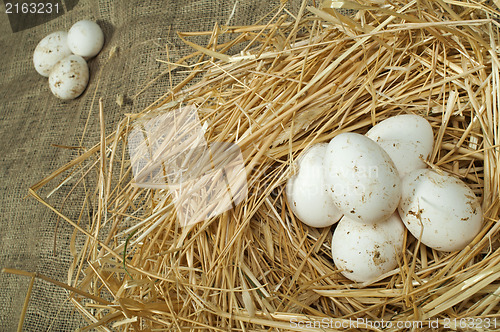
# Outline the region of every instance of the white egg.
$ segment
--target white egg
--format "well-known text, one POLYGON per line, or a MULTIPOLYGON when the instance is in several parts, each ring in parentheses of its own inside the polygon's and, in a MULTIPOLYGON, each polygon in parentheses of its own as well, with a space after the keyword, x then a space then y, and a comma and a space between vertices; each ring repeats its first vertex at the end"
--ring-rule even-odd
POLYGON ((364 224, 345 216, 340 221, 337 225, 333 235, 332 244, 332 255, 335 265, 345 277, 353 281, 360 282, 364 282, 371 281, 392 270, 398 266, 398 257, 403 253, 404 231, 404 226, 398 214, 394 213, 388 218, 373 224, 364 224))
POLYGON ((68 45, 70 49, 74 54, 79 55, 87 59, 92 57, 98 54, 102 48, 104 43, 104 36, 102 31, 98 24, 92 21, 86 20, 82 20, 75 23, 70 29, 68 33, 68 45))
POLYGON ((396 166, 401 177, 402 177, 417 169, 422 169, 426 168, 426 164, 421 159, 427 160, 432 152, 434 139, 432 127, 426 119, 417 115, 406 114, 391 117, 379 123, 370 129, 365 135, 375 141, 388 153, 396 166))
POLYGON ((67 39, 68 34, 63 31, 58 31, 48 35, 39 42, 34 51, 33 58, 33 63, 36 70, 42 76, 48 77, 52 68, 57 62, 70 55, 71 55, 71 51, 68 46, 67 39))
POLYGON ((86 61, 81 57, 77 55, 70 55, 57 63, 50 72, 49 81, 50 89, 55 96, 61 99, 73 99, 79 96, 86 88, 89 78, 89 70, 86 61))
POLYGON ((403 180, 401 201, 398 211, 407 228, 416 238, 420 238, 422 243, 437 250, 446 251, 454 251, 463 249, 480 232, 482 221, 482 211, 479 201, 473 192, 464 182, 450 175, 441 175, 432 170, 417 170, 411 173, 403 180))
POLYGON ((286 186, 287 200, 293 212, 301 221, 310 226, 315 227, 325 227, 330 226, 338 221, 343 216, 333 203, 325 185, 323 167, 324 157, 328 144, 324 143, 320 143, 312 146, 299 158, 297 164, 298 172, 288 180, 286 186))
POLYGON ((399 204, 401 179, 394 164, 386 152, 376 143, 365 136, 354 133, 343 133, 333 138, 329 143, 325 157, 325 180, 334 203, 342 213, 356 220, 366 223, 373 223, 388 218, 396 209, 399 204))

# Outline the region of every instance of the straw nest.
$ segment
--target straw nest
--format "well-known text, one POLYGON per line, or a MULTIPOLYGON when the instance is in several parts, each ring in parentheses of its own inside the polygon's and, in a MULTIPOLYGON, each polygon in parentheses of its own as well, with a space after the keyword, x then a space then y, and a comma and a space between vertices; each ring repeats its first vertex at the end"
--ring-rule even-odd
POLYGON ((253 27, 215 27, 212 32, 180 33, 181 37, 197 52, 170 65, 170 70, 187 70, 186 78, 140 114, 128 115, 109 136, 103 133, 100 143, 30 189, 30 193, 85 235, 84 244, 71 249, 75 259, 67 276, 70 299, 90 324, 82 330, 182 331, 326 331, 349 326, 354 330, 409 330, 421 321, 423 329, 472 328, 500 326, 500 251, 498 243, 500 137, 499 126, 500 76, 498 11, 482 1, 397 1, 356 3, 327 1, 325 8, 303 5, 295 17, 283 6, 253 27), (304 225, 292 215, 283 190, 287 179, 295 172, 294 162, 307 147, 345 132, 365 133, 370 127, 387 117, 408 112, 426 117, 435 131, 435 147, 428 166, 463 179, 481 200, 485 215, 482 231, 462 252, 439 252, 423 246, 408 233, 405 237, 405 250, 397 269, 370 283, 356 284, 343 277, 331 260, 332 228, 316 229, 304 225), (249 193, 232 209, 187 227, 180 227, 171 193, 166 187, 140 186, 134 179, 127 145, 135 123, 145 116, 163 113, 186 106, 196 109, 207 142, 234 142, 242 151, 249 193), (74 179, 74 192, 79 188, 87 192, 79 220, 66 217, 60 204, 51 204, 38 192, 44 187, 59 189, 61 180, 74 179), (195 35, 209 36, 209 45, 198 46, 188 40, 195 35), (334 6, 358 10, 354 16, 341 15, 334 6), (358 325, 345 325, 356 320, 358 325))

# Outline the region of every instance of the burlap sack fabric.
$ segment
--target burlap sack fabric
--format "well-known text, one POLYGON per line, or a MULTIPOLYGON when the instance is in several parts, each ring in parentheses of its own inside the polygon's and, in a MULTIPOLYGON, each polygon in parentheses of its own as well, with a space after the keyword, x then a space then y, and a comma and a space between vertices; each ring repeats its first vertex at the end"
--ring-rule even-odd
MULTIPOLYGON (((176 36, 176 31, 196 31, 211 30, 215 23, 237 25, 251 24, 280 4, 279 0, 160 0, 146 1, 74 0, 61 2, 62 15, 55 17, 19 19, 5 14, 5 7, 1 6, 0 23, 0 266, 38 272, 63 282, 67 279, 67 271, 71 258, 68 247, 73 228, 61 221, 56 233, 57 216, 34 200, 26 197, 29 187, 76 156, 78 151, 54 146, 55 145, 92 147, 99 139, 98 99, 103 98, 108 134, 125 113, 138 112, 165 93, 170 85, 169 75, 163 75, 141 94, 135 97, 147 84, 167 69, 167 65, 156 60, 167 60, 166 44, 172 62, 193 51, 176 36), (89 86, 82 96, 72 101, 59 101, 50 93, 47 79, 37 74, 32 65, 32 54, 37 43, 49 33, 59 30, 68 30, 71 25, 81 19, 97 20, 103 29, 106 39, 104 48, 98 56, 89 62, 91 76, 89 86), (124 103, 121 107, 115 102, 118 95, 124 96, 124 103), (89 120, 84 141, 80 143, 88 116, 89 120), (57 234, 56 256, 54 256, 54 234, 57 234), (111 50, 117 50, 110 59, 111 50)), ((43 281, 36 280, 24 323, 24 331, 71 331, 86 324, 68 301, 66 291, 43 281)), ((30 278, 0 273, 0 331, 15 331, 30 278)), ((78 216, 82 202, 71 201, 65 203, 67 213, 73 217, 78 216)), ((62 200, 71 188, 63 186, 52 200, 62 200)), ((287 5, 291 12, 297 12, 300 0, 293 0, 287 5)), ((178 72, 173 77, 173 84, 183 75, 178 72)))

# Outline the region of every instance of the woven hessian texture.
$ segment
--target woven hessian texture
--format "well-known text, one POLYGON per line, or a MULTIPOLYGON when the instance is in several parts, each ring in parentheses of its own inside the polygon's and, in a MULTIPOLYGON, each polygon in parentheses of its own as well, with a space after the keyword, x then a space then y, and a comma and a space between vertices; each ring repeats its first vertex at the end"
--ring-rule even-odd
MULTIPOLYGON (((167 59, 166 46, 167 44, 171 62, 193 51, 176 36, 176 31, 198 31, 211 30, 216 22, 224 26, 231 16, 231 25, 244 25, 253 23, 280 4, 280 0, 230 0, 108 1, 79 0, 65 2, 64 14, 37 26, 24 29, 14 33, 2 2, 0 17, 0 177, 0 268, 8 267, 39 273, 63 282, 67 280, 68 268, 71 258, 69 246, 73 228, 61 219, 56 232, 57 216, 32 198, 26 198, 29 187, 69 161, 77 155, 77 151, 62 148, 55 145, 92 147, 99 139, 98 99, 102 97, 105 110, 106 129, 109 134, 126 113, 138 112, 164 94, 170 86, 169 75, 163 75, 138 97, 133 98, 149 82, 167 69, 167 65, 156 60, 167 59), (51 32, 69 29, 73 23, 82 19, 96 20, 103 28, 106 40, 104 48, 97 57, 89 61, 91 76, 89 86, 82 96, 72 101, 60 101, 50 93, 47 79, 37 74, 32 65, 33 50, 39 41, 51 32), (79 144, 90 112, 90 116, 84 142, 79 144), (124 95, 124 105, 120 107, 116 102, 117 95, 124 95), (118 46, 115 56, 108 60, 110 51, 118 46), (54 257, 54 233, 57 239, 56 252, 54 257)), ((68 300, 66 291, 43 281, 36 280, 24 323, 24 331, 72 331, 87 324, 68 300)), ((29 283, 29 278, 0 273, 0 331, 15 331, 29 283)), ((64 206, 68 216, 76 219, 83 203, 73 199, 64 206)), ((62 200, 72 187, 64 185, 51 200, 62 200)), ((287 5, 291 13, 297 13, 301 0, 293 0, 287 5)), ((174 85, 180 78, 180 73, 173 76, 174 85)), ((200 44, 207 39, 199 39, 200 44)))

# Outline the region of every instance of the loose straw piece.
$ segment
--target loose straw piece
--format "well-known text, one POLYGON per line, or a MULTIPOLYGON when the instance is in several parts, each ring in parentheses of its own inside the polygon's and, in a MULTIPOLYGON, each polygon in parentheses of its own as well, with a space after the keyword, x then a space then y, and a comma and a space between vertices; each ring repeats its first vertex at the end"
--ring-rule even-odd
POLYGON ((1 273, 6 273, 32 277, 44 280, 44 281, 48 282, 72 292, 93 300, 99 303, 106 305, 111 305, 112 303, 103 299, 99 297, 83 291, 77 288, 68 285, 51 278, 45 276, 41 274, 34 272, 28 272, 20 270, 7 268, 3 268, 1 273))

